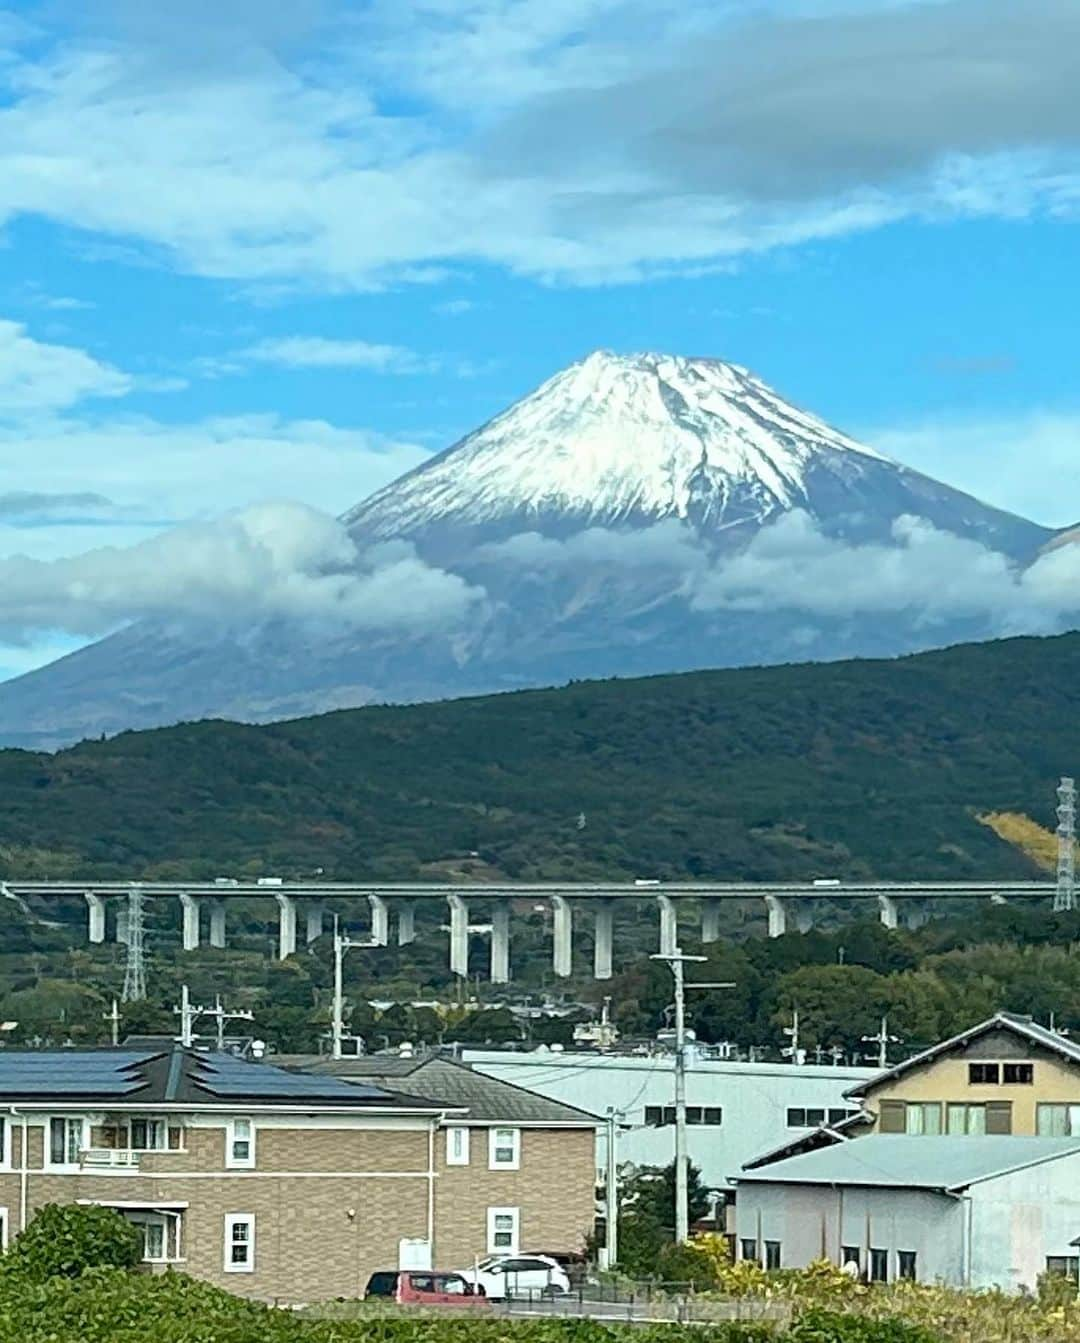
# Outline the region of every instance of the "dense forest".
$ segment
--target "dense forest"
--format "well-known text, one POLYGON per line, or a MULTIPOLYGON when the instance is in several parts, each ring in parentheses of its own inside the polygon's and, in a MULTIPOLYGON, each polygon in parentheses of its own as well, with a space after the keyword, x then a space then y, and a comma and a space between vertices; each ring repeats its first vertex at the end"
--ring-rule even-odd
MULTIPOLYGON (((1048 848, 1007 842, 1012 828, 1053 823, 1055 781, 1080 760, 1080 635, 966 646, 889 662, 847 662, 610 681, 446 703, 362 709, 258 728, 212 721, 91 742, 57 754, 0 751, 0 877, 162 878, 264 875, 337 879, 586 879, 1005 878, 1044 875, 1048 848)), ((989 909, 890 936, 838 909, 819 932, 761 941, 761 911, 751 906, 732 917, 725 942, 711 950, 710 977, 736 980, 738 990, 697 1002, 702 1037, 776 1047, 787 1015, 798 1006, 805 1046, 854 1051, 886 1012, 898 1035, 919 1043, 999 1005, 1080 1024, 1080 976, 1074 975, 1073 922, 1039 910, 989 909)), ((178 910, 159 900, 150 908, 151 1004, 129 1011, 127 1029, 167 1028, 182 977, 204 998, 219 992, 256 1012, 260 1030, 284 1049, 311 1048, 326 1024, 329 953, 323 941, 283 965, 274 960, 271 901, 230 903, 230 947, 180 954, 178 910)), ((0 900, 0 1013, 17 1024, 11 1038, 98 1038, 108 1029, 100 1018, 122 979, 122 947, 87 947, 82 901, 33 906, 0 900)), ((411 948, 388 947, 350 961, 356 1028, 378 1043, 408 1037, 511 1038, 522 1029, 503 1012, 420 1016, 401 1006, 383 1021, 365 1000, 452 997, 441 904, 420 908, 421 937, 411 948)), ((651 1034, 662 1023, 669 987, 643 954, 655 944, 656 914, 644 900, 638 914, 620 915, 620 963, 610 989, 623 1028, 651 1034)), ((567 985, 552 979, 545 914, 525 906, 513 923, 516 990, 576 993, 585 1013, 604 989, 587 978, 588 931, 578 938, 581 977, 567 985)), ((475 970, 481 972, 485 948, 477 938, 475 970)))

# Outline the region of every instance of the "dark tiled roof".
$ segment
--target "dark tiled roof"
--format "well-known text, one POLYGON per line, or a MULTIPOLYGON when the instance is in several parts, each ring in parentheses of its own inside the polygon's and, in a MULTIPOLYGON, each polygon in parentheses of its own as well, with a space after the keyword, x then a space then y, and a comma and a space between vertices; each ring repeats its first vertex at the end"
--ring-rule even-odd
POLYGON ((412 1058, 389 1055, 373 1055, 356 1058, 295 1060, 295 1064, 310 1073, 328 1074, 347 1080, 348 1085, 393 1082, 405 1084, 407 1090, 422 1094, 446 1106, 467 1108, 467 1120, 481 1123, 506 1123, 594 1126, 600 1121, 597 1116, 533 1092, 515 1084, 488 1076, 463 1063, 440 1057, 412 1058))
POLYGON ((203 1052, 175 1045, 166 1049, 73 1049, 30 1051, 0 1050, 0 1103, 45 1104, 171 1104, 228 1105, 241 1102, 263 1105, 398 1109, 427 1111, 444 1108, 444 1104, 402 1094, 371 1082, 355 1085, 330 1076, 299 1073, 264 1063, 250 1062, 232 1055, 203 1052))

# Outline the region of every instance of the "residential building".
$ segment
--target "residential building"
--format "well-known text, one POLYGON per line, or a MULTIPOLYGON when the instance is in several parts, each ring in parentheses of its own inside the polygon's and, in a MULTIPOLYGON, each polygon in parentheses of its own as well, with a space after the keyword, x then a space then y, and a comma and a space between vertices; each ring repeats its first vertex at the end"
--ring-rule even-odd
MULTIPOLYGON (((868 1114, 868 1125, 876 1132, 931 1136, 1024 1135, 1080 1138, 1080 1045, 1027 1017, 1000 1013, 980 1024, 848 1089, 847 1098, 868 1114)), ((855 1127, 852 1136, 869 1131, 855 1127)))
POLYGON ((772 1268, 801 1268, 820 1258, 854 1266, 869 1281, 913 1280, 973 1288, 1034 1289, 1040 1274, 1050 1269, 1077 1279, 1077 1234, 1080 1229, 1080 1139, 1027 1136, 875 1135, 833 1144, 741 1173, 737 1178, 736 1245, 740 1258, 757 1260, 772 1268))
MULTIPOLYGON (((814 1131, 821 1123, 840 1123, 858 1108, 844 1093, 876 1075, 878 1070, 838 1066, 740 1062, 711 1058, 701 1049, 690 1049, 687 1066, 688 1148, 691 1161, 700 1168, 706 1185, 725 1190, 732 1174, 760 1153, 814 1131)), ((619 1162, 662 1167, 674 1159, 674 1055, 668 1051, 650 1054, 525 1051, 466 1050, 463 1058, 479 1071, 605 1118, 609 1107, 618 1112, 623 1125, 618 1144, 619 1162)), ((606 1168, 606 1143, 601 1133, 596 1154, 598 1171, 606 1168)))
MULTIPOLYGON (((361 1294, 371 1272, 406 1261, 420 1266, 456 1260, 466 1247, 457 1240, 442 1253, 436 1228, 440 1173, 437 1140, 455 1107, 375 1085, 292 1073, 273 1066, 169 1045, 100 1050, 0 1051, 0 1243, 21 1230, 44 1203, 88 1203, 114 1207, 142 1229, 145 1261, 154 1266, 172 1265, 240 1294, 292 1303, 361 1294)), ((468 1258, 484 1253, 491 1239, 479 1233, 468 1244, 468 1258)))
POLYGON ((334 1060, 290 1057, 289 1064, 344 1080, 422 1095, 452 1111, 440 1125, 435 1144, 435 1240, 439 1267, 468 1266, 479 1253, 526 1250, 536 1253, 572 1255, 581 1253, 595 1222, 595 1150, 597 1116, 441 1056, 375 1055, 334 1060))

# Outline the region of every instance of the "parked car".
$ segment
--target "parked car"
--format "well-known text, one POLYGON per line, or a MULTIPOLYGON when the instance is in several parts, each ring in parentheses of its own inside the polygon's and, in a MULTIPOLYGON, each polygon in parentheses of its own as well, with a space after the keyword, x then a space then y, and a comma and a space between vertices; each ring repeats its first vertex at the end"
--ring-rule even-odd
POLYGON ((389 1270, 372 1273, 365 1290, 365 1299, 391 1300, 399 1304, 469 1307, 483 1307, 489 1305, 482 1286, 478 1288, 463 1275, 455 1272, 402 1270, 389 1270))
POLYGON ((475 1268, 461 1270, 462 1276, 478 1289, 482 1289, 491 1300, 503 1300, 514 1297, 556 1296, 570 1291, 570 1282, 566 1272, 556 1259, 550 1256, 535 1254, 490 1256, 479 1261, 475 1268))

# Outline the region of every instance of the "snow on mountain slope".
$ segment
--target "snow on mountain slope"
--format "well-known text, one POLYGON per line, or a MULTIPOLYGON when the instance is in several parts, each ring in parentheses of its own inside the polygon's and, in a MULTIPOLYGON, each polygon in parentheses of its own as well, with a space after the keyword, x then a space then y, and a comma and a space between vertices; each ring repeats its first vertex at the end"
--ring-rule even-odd
MULTIPOLYGON (((260 622, 247 607, 202 627, 171 612, 137 621, 88 648, 0 687, 0 741, 53 746, 88 735, 212 716, 265 720, 376 701, 420 700, 600 677, 846 656, 886 656, 999 633, 998 594, 1016 604, 1008 574, 1031 563, 1055 534, 903 466, 791 405, 746 369, 717 360, 598 352, 565 370, 464 439, 344 514, 362 568, 374 543, 405 540, 416 549, 409 563, 446 570, 480 596, 453 625, 441 619, 421 628, 282 618, 260 622)), ((397 591, 382 594, 393 611, 397 591)))
POLYGON ((512 511, 571 513, 601 524, 633 519, 693 518, 695 497, 704 484, 713 484, 720 499, 715 520, 721 524, 730 495, 741 487, 760 500, 759 518, 807 503, 806 469, 816 455, 883 461, 889 460, 791 406, 745 369, 719 361, 652 354, 622 357, 601 350, 562 372, 453 447, 347 513, 350 524, 376 518, 371 532, 383 537, 451 518, 478 525, 512 511))
POLYGON ((359 541, 437 536, 443 541, 471 543, 531 529, 557 534, 585 527, 633 528, 668 519, 682 520, 704 536, 734 543, 783 513, 799 508, 835 531, 859 527, 869 534, 884 535, 895 518, 907 512, 1022 555, 1049 534, 906 468, 795 407, 745 368, 717 360, 650 353, 622 356, 599 350, 563 371, 473 433, 347 512, 344 519, 359 541))

